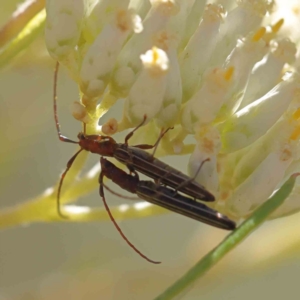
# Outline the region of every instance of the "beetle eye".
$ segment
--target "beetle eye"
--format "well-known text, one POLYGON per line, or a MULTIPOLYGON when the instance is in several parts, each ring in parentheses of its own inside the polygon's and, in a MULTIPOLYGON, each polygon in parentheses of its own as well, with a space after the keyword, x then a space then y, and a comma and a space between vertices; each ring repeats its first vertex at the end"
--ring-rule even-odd
POLYGON ((83 133, 81 132, 79 132, 77 136, 79 140, 81 140, 85 139, 85 137, 83 133))

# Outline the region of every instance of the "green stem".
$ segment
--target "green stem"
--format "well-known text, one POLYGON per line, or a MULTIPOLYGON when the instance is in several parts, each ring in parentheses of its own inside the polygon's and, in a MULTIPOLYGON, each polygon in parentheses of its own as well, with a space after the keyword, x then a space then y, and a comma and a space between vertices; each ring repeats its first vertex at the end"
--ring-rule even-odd
MULTIPOLYGON (((0 230, 19 225, 26 224, 30 224, 39 222, 48 223, 59 222, 70 223, 74 223, 97 222, 110 220, 106 210, 103 208, 95 208, 73 205, 68 205, 63 208, 64 214, 69 217, 65 220, 58 216, 55 206, 53 204, 55 200, 50 196, 46 196, 43 200, 35 203, 28 203, 8 209, 0 211, 0 230)), ((145 206, 144 208, 138 208, 134 205, 127 205, 124 211, 124 205, 110 208, 110 210, 116 220, 140 219, 168 213, 169 211, 154 205, 145 206)))
POLYGON ((13 58, 23 50, 27 48, 32 42, 42 31, 44 27, 46 16, 45 10, 41 10, 37 15, 32 18, 15 39, 12 40, 5 48, 1 49, 0 54, 0 68, 2 68, 8 64, 13 58))
POLYGON ((38 13, 45 7, 45 0, 27 0, 21 4, 14 12, 11 17, 7 22, 0 30, 0 47, 2 47, 16 36, 20 32, 21 32, 28 22, 38 13))
POLYGON ((197 279, 203 275, 210 269, 230 251, 236 247, 240 243, 252 232, 275 210, 280 206, 289 195, 294 186, 296 177, 300 174, 296 174, 291 176, 279 190, 267 201, 263 204, 246 220, 217 247, 211 251, 203 258, 182 277, 154 300, 168 300, 172 299, 193 284, 197 279))

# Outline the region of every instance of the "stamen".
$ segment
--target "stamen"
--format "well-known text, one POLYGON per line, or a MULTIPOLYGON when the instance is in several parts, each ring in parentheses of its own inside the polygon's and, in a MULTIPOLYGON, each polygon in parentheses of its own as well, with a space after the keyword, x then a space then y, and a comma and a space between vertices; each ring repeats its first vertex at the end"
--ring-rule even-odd
POLYGON ((266 28, 265 27, 261 27, 261 28, 257 30, 257 31, 252 38, 253 41, 256 42, 260 40, 264 35, 266 31, 266 28))
POLYGON ((273 33, 277 33, 280 29, 284 23, 284 19, 283 18, 281 19, 273 25, 271 26, 272 30, 273 33))
POLYGON ((228 68, 224 74, 224 78, 226 81, 230 81, 233 75, 234 71, 234 67, 232 66, 228 68))

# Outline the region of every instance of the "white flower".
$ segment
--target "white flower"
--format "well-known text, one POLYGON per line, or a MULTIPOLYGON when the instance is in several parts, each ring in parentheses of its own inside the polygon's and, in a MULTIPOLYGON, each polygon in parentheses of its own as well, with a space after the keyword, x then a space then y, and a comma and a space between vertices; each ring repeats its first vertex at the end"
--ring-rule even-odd
POLYGON ((86 11, 85 2, 82 0, 55 0, 46 2, 47 18, 45 33, 46 37, 46 44, 49 52, 54 58, 59 60, 63 60, 75 52, 76 47, 79 40, 86 11))
MULTIPOLYGON (((283 25, 287 21, 271 0, 248 0, 228 1, 229 12, 218 3, 204 5, 205 1, 167 0, 153 0, 149 2, 142 0, 85 0, 47 0, 47 11, 46 42, 50 54, 69 69, 72 77, 78 82, 82 95, 81 104, 75 103, 73 114, 75 118, 89 125, 89 132, 96 134, 99 117, 103 133, 110 134, 139 125, 146 114, 148 124, 137 131, 134 142, 151 144, 162 128, 174 127, 162 141, 157 154, 191 154, 188 165, 188 172, 193 177, 203 160, 209 159, 195 178, 217 197, 214 207, 237 220, 248 215, 271 196, 292 172, 299 171, 300 101, 300 78, 297 72, 296 46, 283 32, 289 32, 283 25), (122 120, 111 119, 104 125, 101 118, 116 103, 121 103, 124 99, 122 120), (195 140, 193 147, 184 140, 190 134, 195 140)), ((291 195, 273 217, 290 214, 300 210, 300 188, 298 183, 291 195)))

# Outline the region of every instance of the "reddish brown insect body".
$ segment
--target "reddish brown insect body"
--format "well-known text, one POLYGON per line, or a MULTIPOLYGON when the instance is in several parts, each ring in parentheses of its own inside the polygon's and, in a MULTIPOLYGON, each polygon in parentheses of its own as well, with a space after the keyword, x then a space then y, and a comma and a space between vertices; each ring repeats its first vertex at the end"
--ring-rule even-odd
MULTIPOLYGON (((128 146, 127 143, 133 132, 129 133, 125 139, 125 143, 118 143, 112 138, 107 136, 89 135, 82 133, 78 135, 80 147, 84 150, 104 156, 109 157, 113 157, 128 167, 130 171, 136 170, 153 179, 158 180, 163 184, 165 184, 194 198, 205 201, 213 201, 215 200, 214 196, 201 185, 188 176, 163 162, 157 159, 143 149, 150 149, 155 148, 158 142, 153 145, 144 145, 128 146)), ((142 126, 142 122, 138 127, 142 126)))
POLYGON ((138 175, 135 171, 134 175, 130 175, 120 169, 103 157, 100 158, 101 168, 101 173, 99 178, 100 188, 100 193, 104 198, 103 181, 104 176, 108 178, 123 189, 131 193, 137 194, 142 199, 188 217, 215 227, 228 230, 233 230, 235 227, 235 223, 231 220, 217 211, 210 208, 202 203, 195 201, 180 194, 168 187, 157 184, 151 181, 140 180, 138 175))

